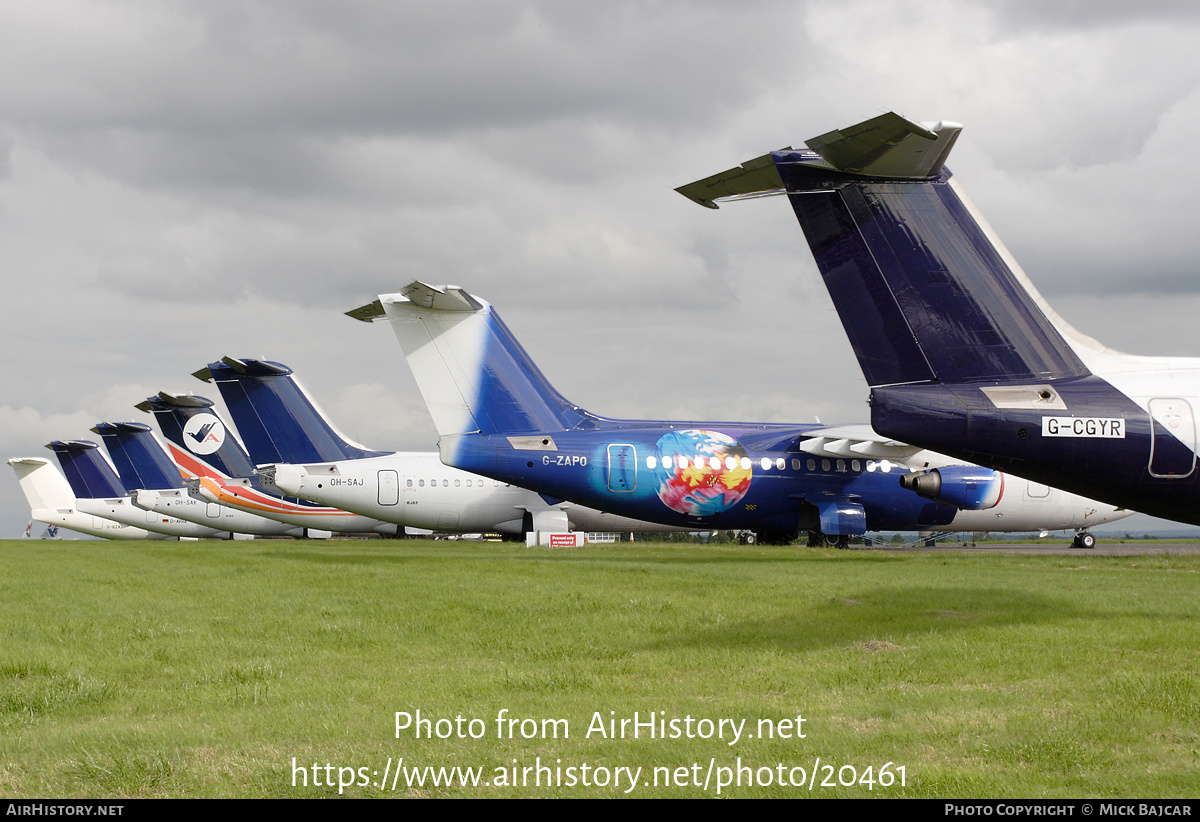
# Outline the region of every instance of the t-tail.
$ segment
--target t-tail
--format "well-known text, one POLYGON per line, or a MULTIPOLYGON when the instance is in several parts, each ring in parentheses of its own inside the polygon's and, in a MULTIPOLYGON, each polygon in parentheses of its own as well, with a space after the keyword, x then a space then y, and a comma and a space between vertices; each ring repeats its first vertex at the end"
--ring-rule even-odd
POLYGON ((1028 281, 961 193, 943 163, 962 127, 948 122, 923 126, 889 113, 859 125, 809 140, 810 150, 783 150, 679 189, 685 196, 714 208, 719 201, 749 194, 787 193, 870 387, 917 384, 1052 380, 1085 376, 1089 372, 1028 292, 1028 281))
POLYGON ((387 452, 372 451, 348 438, 337 429, 295 377, 291 369, 278 363, 257 360, 226 357, 196 372, 194 376, 217 385, 251 459, 257 465, 273 463, 311 463, 384 456, 387 452))
POLYGON ((100 423, 91 430, 100 435, 125 486, 131 490, 184 488, 181 471, 155 437, 150 427, 142 423, 125 422, 121 423, 100 423))
POLYGON ((46 459, 38 457, 23 457, 8 460, 8 464, 13 467, 22 490, 35 516, 40 521, 46 521, 35 514, 42 510, 58 510, 67 511, 76 508, 76 497, 74 491, 61 473, 46 459))
POLYGON ((52 441, 46 447, 54 451, 76 498, 83 499, 121 498, 127 496, 127 490, 111 464, 104 458, 97 443, 80 440, 52 441))
POLYGON ((564 399, 551 385, 506 326, 491 305, 456 286, 435 287, 415 281, 398 293, 382 295, 373 303, 346 313, 366 323, 383 317, 390 321, 438 429, 444 459, 449 454, 455 435, 477 433, 513 436, 544 434, 548 432, 598 427, 606 422, 564 399))
POLYGON ((254 467, 245 451, 222 419, 218 416, 211 400, 193 395, 162 392, 136 405, 138 409, 153 414, 171 448, 171 456, 182 470, 191 477, 208 476, 213 470, 228 478, 248 478, 254 476, 254 467))
POLYGON ((150 533, 143 529, 121 524, 101 517, 81 512, 78 507, 81 501, 62 474, 46 459, 35 457, 22 457, 8 460, 30 505, 32 518, 48 525, 48 536, 60 525, 81 533, 112 539, 162 539, 163 535, 150 533))
POLYGON ((1075 330, 1052 310, 943 165, 962 127, 955 123, 917 124, 892 113, 809 140, 807 150, 783 149, 677 190, 711 209, 722 201, 787 194, 872 392, 872 426, 879 433, 1090 496, 1163 516, 1200 521, 1195 502, 1195 430, 1191 409, 1179 393, 1155 401, 1144 376, 1167 368, 1163 359, 1123 356, 1075 330))

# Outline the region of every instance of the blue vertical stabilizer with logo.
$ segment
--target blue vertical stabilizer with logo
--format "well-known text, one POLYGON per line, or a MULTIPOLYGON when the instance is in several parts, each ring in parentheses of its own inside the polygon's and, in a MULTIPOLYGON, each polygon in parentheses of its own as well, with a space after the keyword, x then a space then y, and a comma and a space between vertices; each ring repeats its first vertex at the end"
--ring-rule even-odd
POLYGON ((63 472, 77 499, 108 499, 124 497, 128 494, 120 478, 101 453, 97 443, 80 440, 52 441, 46 447, 54 451, 62 468, 63 472))
POLYGON ((296 379, 291 369, 278 363, 226 357, 195 373, 198 378, 216 383, 251 459, 256 464, 325 462, 383 456, 390 452, 372 451, 348 439, 336 429, 296 379))
MULTIPOLYGON (((254 465, 222 420, 217 415, 210 399, 192 395, 161 392, 137 405, 139 409, 153 414, 167 440, 178 447, 187 458, 204 463, 228 477, 247 478, 254 476, 254 465)), ((180 465, 187 470, 187 465, 180 465)))

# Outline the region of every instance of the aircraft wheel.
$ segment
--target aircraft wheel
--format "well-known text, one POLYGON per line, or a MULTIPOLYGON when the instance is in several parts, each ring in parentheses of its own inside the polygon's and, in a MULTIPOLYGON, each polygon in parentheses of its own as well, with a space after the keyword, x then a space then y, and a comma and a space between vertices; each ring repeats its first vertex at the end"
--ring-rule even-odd
POLYGON ((1075 547, 1086 550, 1092 550, 1095 546, 1095 536, 1085 531, 1075 535, 1074 542, 1075 547))
POLYGON ((832 537, 828 537, 831 545, 840 550, 847 550, 849 547, 849 535, 843 534, 832 537))
POLYGON ((748 532, 743 534, 741 541, 744 544, 748 545, 752 545, 756 544, 757 540, 756 534, 752 532, 748 532))

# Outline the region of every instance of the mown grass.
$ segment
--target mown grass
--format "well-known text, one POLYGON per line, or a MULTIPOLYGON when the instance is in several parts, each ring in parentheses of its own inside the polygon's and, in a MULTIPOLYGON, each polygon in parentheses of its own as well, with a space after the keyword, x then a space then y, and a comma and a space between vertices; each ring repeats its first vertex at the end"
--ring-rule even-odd
MULTIPOLYGON (((674 545, 596 547, 566 551, 483 544, 406 541, 131 543, 6 541, 0 549, 0 791, 11 797, 337 796, 338 766, 383 773, 389 756, 415 766, 481 766, 494 779, 494 768, 616 766, 680 768, 702 781, 709 766, 803 766, 905 767, 905 786, 726 787, 727 796, 1195 797, 1200 783, 1200 556, 1047 556, 953 553, 928 554, 674 545), (746 721, 751 734, 759 720, 804 719, 804 739, 608 739, 584 736, 592 718, 631 718, 633 713, 746 721), (396 736, 394 713, 419 711, 423 717, 483 719, 484 738, 416 739, 409 729, 396 736), (570 738, 496 739, 495 717, 504 708, 513 719, 568 719, 570 738)), ((537 786, 347 788, 347 796, 621 796, 624 786, 545 786, 537 786)), ((709 788, 638 785, 632 796, 715 796, 709 788)))

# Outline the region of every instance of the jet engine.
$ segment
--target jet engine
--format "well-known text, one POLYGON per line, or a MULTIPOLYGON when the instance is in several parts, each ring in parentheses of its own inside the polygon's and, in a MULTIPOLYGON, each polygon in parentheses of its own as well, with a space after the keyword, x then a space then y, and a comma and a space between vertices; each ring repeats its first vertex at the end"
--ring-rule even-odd
POLYGON ((915 472, 900 477, 900 486, 923 497, 964 510, 985 510, 996 506, 1002 497, 1004 486, 1004 477, 1000 472, 977 466, 950 466, 923 472, 915 472))

